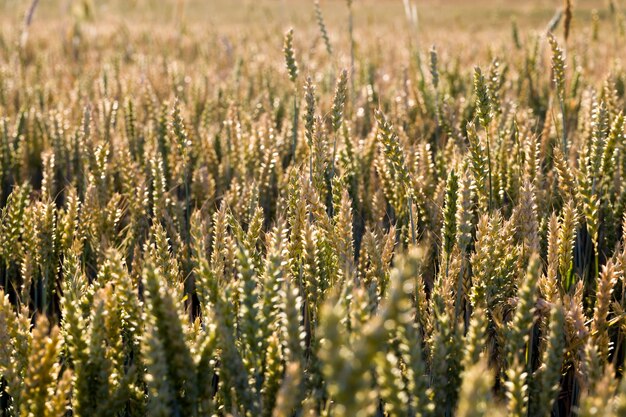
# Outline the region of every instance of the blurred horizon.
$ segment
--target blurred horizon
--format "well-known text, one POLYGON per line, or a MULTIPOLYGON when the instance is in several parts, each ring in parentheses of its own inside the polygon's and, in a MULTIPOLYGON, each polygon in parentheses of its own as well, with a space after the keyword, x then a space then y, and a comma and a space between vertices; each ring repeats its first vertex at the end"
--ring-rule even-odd
MULTIPOLYGON (((135 25, 184 25, 191 28, 204 25, 217 29, 278 23, 286 25, 314 22, 313 0, 114 0, 102 2, 91 0, 40 0, 37 5, 32 24, 43 21, 61 21, 80 17, 92 24, 101 23, 135 25)), ((419 24, 422 29, 448 29, 439 27, 446 23, 455 26, 455 30, 483 30, 501 26, 508 27, 513 18, 520 27, 541 28, 562 5, 562 0, 541 1, 537 0, 518 1, 506 0, 411 0, 417 7, 419 24)), ((403 0, 354 0, 355 19, 357 24, 386 25, 405 23, 403 0)), ((1 0, 0 9, 3 24, 21 24, 32 1, 1 0)), ((346 0, 320 0, 328 24, 342 23, 345 17, 346 0)), ((607 2, 600 0, 578 0, 574 6, 575 17, 589 15, 595 7, 602 14, 607 2)))
MULTIPOLYGON (((175 45, 193 47, 199 38, 216 38, 229 56, 232 50, 241 59, 250 58, 250 51, 237 50, 239 45, 253 46, 260 52, 269 45, 277 50, 282 48, 282 35, 290 26, 296 30, 295 41, 301 53, 318 47, 320 40, 315 13, 314 0, 116 0, 101 2, 90 0, 39 0, 27 32, 32 45, 39 45, 40 52, 79 41, 92 45, 116 43, 137 51, 152 52, 175 45)), ((356 51, 377 51, 388 48, 391 41, 411 45, 425 52, 434 44, 443 56, 453 49, 475 62, 506 53, 513 31, 513 21, 522 38, 544 33, 550 22, 563 6, 562 0, 530 0, 522 2, 507 0, 407 0, 417 8, 417 28, 411 26, 405 13, 405 0, 353 0, 356 51)), ((320 0, 320 5, 331 41, 336 46, 339 61, 344 65, 349 61, 347 0, 320 0)), ((0 0, 0 36, 10 42, 19 38, 24 26, 24 18, 33 1, 0 0)), ((611 21, 609 3, 604 0, 582 0, 574 3, 573 32, 590 33, 592 10, 596 9, 601 19, 611 21)))

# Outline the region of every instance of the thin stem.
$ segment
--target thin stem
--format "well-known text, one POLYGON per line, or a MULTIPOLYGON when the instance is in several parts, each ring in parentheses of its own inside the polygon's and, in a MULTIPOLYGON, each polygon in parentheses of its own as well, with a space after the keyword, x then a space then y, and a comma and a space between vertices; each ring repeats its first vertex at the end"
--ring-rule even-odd
POLYGON ((411 195, 409 195, 408 200, 409 210, 409 214, 411 229, 411 234, 412 244, 415 245, 416 243, 416 234, 414 218, 413 209, 413 200, 411 195))
POLYGON ((334 206, 332 198, 333 186, 333 181, 335 173, 335 161, 336 157, 337 139, 338 134, 339 133, 335 132, 334 137, 333 149, 331 165, 330 179, 329 183, 330 187, 331 198, 331 202, 329 205, 329 215, 332 217, 334 214, 334 206))
POLYGON ((310 152, 309 157, 309 182, 312 186, 313 182, 313 179, 312 181, 313 175, 313 157, 312 152, 310 152))
MULTIPOLYGON (((462 292, 463 288, 462 285, 464 272, 465 262, 465 257, 463 253, 462 257, 460 271, 457 286, 457 290, 455 308, 455 326, 456 326, 458 319, 459 312, 462 299, 462 292)), ((448 265, 445 267, 448 271, 449 259, 449 255, 448 257, 448 265)), ((446 276, 449 274, 446 272, 446 276)))
POLYGON ((435 88, 435 120, 436 124, 435 135, 435 141, 437 148, 441 148, 440 139, 440 131, 439 110, 439 95, 438 88, 435 88))
POLYGON ((350 43, 351 75, 350 73, 351 88, 352 108, 354 108, 355 100, 355 83, 354 79, 355 67, 355 45, 353 33, 353 15, 352 0, 348 0, 349 14, 349 19, 348 24, 349 31, 350 43))
POLYGON ((28 33, 30 25, 31 26, 35 11, 38 5, 39 0, 33 0, 25 16, 22 31, 20 38, 20 46, 23 50, 25 48, 28 37, 28 33))
POLYGON ((293 121, 292 144, 292 156, 294 163, 296 159, 296 150, 298 130, 299 114, 299 109, 297 100, 297 96, 298 92, 296 87, 294 90, 294 95, 293 106, 294 112, 293 121))
POLYGON ((487 147, 488 171, 489 191, 489 212, 491 212, 492 208, 493 195, 492 188, 492 171, 490 151, 490 138, 488 128, 488 126, 485 126, 486 137, 487 147))
POLYGON ((562 120, 562 132, 563 152, 565 157, 567 158, 568 152, 567 143, 567 139, 566 118, 564 101, 561 97, 560 102, 560 104, 562 120))
POLYGON ((42 280, 42 291, 41 306, 41 310, 42 314, 46 315, 47 305, 47 298, 48 274, 47 267, 46 270, 43 275, 42 280))
POLYGON ((9 270, 10 266, 9 265, 9 260, 5 261, 5 267, 3 272, 4 272, 3 280, 3 284, 2 288, 6 294, 8 292, 9 276, 9 270))
POLYGON ((594 266, 595 272, 594 281, 598 280, 599 274, 599 256, 598 243, 594 241, 594 266))
POLYGON ((335 171, 335 164, 337 145, 338 131, 334 133, 334 137, 333 148, 331 166, 330 180, 332 181, 334 177, 335 171))

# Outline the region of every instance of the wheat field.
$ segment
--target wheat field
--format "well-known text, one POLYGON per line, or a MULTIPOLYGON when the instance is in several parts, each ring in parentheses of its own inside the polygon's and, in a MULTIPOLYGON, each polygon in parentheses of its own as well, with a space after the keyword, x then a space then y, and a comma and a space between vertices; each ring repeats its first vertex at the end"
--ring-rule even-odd
POLYGON ((0 415, 4 417, 102 416, 247 417, 558 417, 571 416, 626 417, 626 131, 625 4, 619 0, 512 1, 500 0, 108 0, 0 0, 0 415))

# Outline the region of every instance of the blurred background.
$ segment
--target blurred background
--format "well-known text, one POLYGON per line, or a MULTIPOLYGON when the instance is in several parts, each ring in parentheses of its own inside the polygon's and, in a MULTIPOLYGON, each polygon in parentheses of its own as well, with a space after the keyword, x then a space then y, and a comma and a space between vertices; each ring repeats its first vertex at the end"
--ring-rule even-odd
MULTIPOLYGON (((270 25, 279 22, 283 24, 302 24, 314 20, 312 0, 85 0, 39 0, 34 16, 34 21, 57 21, 67 19, 85 19, 93 22, 138 25, 152 24, 185 26, 189 28, 237 28, 270 25)), ((484 31, 509 25, 511 19, 515 19, 521 27, 538 27, 547 23, 557 8, 562 6, 561 0, 412 0, 418 10, 420 26, 424 29, 443 30, 455 29, 484 31)), ((354 0, 356 23, 371 25, 392 25, 404 22, 404 0, 354 0)), ((0 11, 3 22, 21 21, 31 5, 31 0, 0 0, 0 11)), ((320 4, 325 11, 325 17, 329 23, 340 23, 345 19, 346 0, 321 0, 320 4)), ((611 13, 608 0, 579 0, 574 3, 575 13, 581 16, 588 15, 596 8, 601 15, 611 13)))
MULTIPOLYGON (((4 59, 9 59, 13 44, 20 43, 23 57, 53 60, 54 53, 97 56, 96 63, 109 55, 112 47, 130 57, 139 54, 179 59, 190 62, 200 55, 208 59, 224 59, 231 63, 219 69, 236 68, 237 61, 272 62, 282 65, 281 55, 284 32, 291 27, 295 29, 295 43, 299 55, 313 56, 323 46, 316 18, 314 0, 6 0, 0 0, 0 46, 4 45, 4 59)), ((543 35, 562 10, 564 0, 353 0, 354 37, 357 59, 376 56, 400 67, 407 64, 409 50, 427 51, 432 45, 436 45, 443 60, 450 58, 452 63, 469 62, 476 64, 491 62, 493 57, 509 55, 512 36, 523 40, 543 35), (398 48, 389 47, 398 44, 410 47, 398 48)), ((615 58, 615 48, 623 48, 616 34, 626 32, 621 0, 574 0, 573 5, 572 38, 569 46, 581 53, 589 49, 589 41, 593 36, 610 37, 611 52, 601 47, 595 55, 608 53, 615 58), (592 36, 593 26, 592 21, 596 21, 597 33, 592 36)), ((336 47, 338 65, 345 67, 349 64, 348 0, 319 0, 320 5, 332 44, 336 47)), ((599 68, 604 65, 595 60, 599 68)))

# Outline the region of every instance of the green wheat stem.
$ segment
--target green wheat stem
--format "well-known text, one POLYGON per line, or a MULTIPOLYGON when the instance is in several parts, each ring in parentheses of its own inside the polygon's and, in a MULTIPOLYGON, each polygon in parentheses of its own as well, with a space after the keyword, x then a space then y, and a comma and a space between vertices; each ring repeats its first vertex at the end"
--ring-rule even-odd
POLYGON ((298 95, 298 91, 297 87, 294 88, 293 109, 293 123, 292 138, 292 142, 291 153, 294 163, 296 159, 296 151, 298 135, 299 116, 298 95))
POLYGON ((487 153, 488 171, 489 193, 489 212, 491 212, 493 205, 493 201, 492 178, 492 165, 491 161, 490 142, 490 137, 488 129, 486 129, 486 147, 487 153))
POLYGON ((414 218, 413 207, 413 198, 411 193, 409 192, 408 200, 409 212, 409 216, 411 228, 411 240, 413 245, 417 244, 416 243, 416 231, 414 218))
POLYGON ((464 257, 462 255, 461 265, 459 275, 457 282, 457 288, 455 308, 455 326, 456 326, 461 307, 463 287, 463 280, 465 265, 464 257))
POLYGON ((561 97, 559 100, 560 104, 562 123, 562 145, 565 158, 568 154, 567 137, 567 133, 566 116, 564 99, 561 97))

